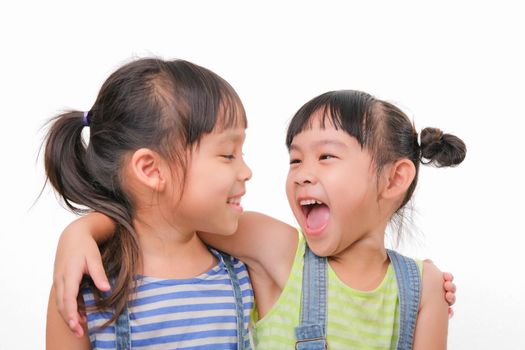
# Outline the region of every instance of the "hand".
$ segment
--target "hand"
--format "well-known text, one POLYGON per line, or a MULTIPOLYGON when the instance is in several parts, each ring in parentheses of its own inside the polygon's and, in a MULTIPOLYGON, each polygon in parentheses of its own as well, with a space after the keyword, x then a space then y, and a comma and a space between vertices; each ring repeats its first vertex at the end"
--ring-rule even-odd
POLYGON ((452 318, 454 314, 453 308, 451 306, 455 303, 456 299, 455 293, 456 291, 456 286, 453 282, 453 276, 452 274, 448 272, 444 272, 443 274, 445 294, 445 298, 448 304, 449 304, 449 308, 448 312, 449 314, 449 318, 452 318))
POLYGON ((84 273, 90 275, 98 289, 102 291, 110 291, 110 286, 103 267, 100 252, 96 242, 89 232, 86 232, 86 227, 82 222, 82 217, 68 226, 61 235, 57 248, 54 267, 53 284, 58 311, 63 319, 72 331, 78 337, 82 337, 84 332, 82 324, 86 322, 86 318, 78 309, 77 297, 79 293, 79 287, 84 273))

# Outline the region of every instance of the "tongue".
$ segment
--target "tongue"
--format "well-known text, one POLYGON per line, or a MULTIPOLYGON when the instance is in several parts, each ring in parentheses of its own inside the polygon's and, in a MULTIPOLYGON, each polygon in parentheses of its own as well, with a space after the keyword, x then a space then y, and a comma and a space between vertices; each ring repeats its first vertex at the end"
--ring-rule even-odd
POLYGON ((307 216, 307 224, 308 228, 316 230, 322 227, 327 223, 329 216, 329 208, 325 205, 315 205, 310 211, 307 216))

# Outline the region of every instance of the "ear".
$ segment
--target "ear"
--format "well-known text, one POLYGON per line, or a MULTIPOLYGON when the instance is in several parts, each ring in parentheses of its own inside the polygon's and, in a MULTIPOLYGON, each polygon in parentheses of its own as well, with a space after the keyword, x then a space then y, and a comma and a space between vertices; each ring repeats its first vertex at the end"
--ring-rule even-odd
POLYGON ((141 148, 133 153, 130 164, 131 171, 137 180, 138 182, 155 191, 163 191, 166 185, 166 168, 165 163, 161 157, 155 152, 146 148, 141 148))
POLYGON ((384 169, 388 176, 386 180, 386 183, 381 193, 381 197, 388 199, 394 199, 403 196, 406 192, 414 179, 416 172, 414 164, 408 158, 403 158, 390 165, 391 166, 384 169))

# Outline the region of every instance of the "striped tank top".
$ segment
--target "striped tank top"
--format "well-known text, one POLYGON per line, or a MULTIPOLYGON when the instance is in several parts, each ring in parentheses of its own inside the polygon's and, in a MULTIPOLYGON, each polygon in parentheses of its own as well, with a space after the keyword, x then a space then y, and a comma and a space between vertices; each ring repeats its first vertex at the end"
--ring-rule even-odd
MULTIPOLYGON (((391 263, 383 280, 377 288, 371 291, 359 291, 348 286, 342 282, 328 264, 328 284, 327 341, 329 349, 357 349, 361 350, 374 349, 396 349, 399 325, 399 307, 397 281, 391 263)), ((258 320, 255 308, 252 317, 252 334, 256 350, 295 349, 295 336, 294 329, 300 324, 300 311, 302 280, 305 246, 305 239, 300 235, 299 243, 291 272, 288 281, 275 305, 271 309, 262 319, 258 320)), ((416 261, 421 273, 422 271, 422 261, 416 261)))
MULTIPOLYGON (((189 279, 163 279, 144 276, 137 277, 137 287, 128 303, 131 343, 132 349, 192 349, 237 349, 237 322, 235 300, 230 279, 221 255, 211 250, 220 262, 207 272, 189 279)), ((104 329, 99 327, 112 317, 111 312, 95 311, 87 311, 89 337, 93 349, 116 349, 114 322, 104 329)), ((246 266, 237 259, 233 259, 233 267, 239 281, 244 309, 244 325, 247 330, 251 310, 253 306, 253 293, 246 266)), ((91 290, 82 290, 86 306, 94 305, 94 298, 91 290)))

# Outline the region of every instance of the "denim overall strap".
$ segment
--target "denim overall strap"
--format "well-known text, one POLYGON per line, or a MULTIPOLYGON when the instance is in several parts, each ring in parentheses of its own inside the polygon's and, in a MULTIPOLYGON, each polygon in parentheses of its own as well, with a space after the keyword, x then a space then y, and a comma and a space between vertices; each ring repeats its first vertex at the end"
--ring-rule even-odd
POLYGON ((397 347, 398 350, 407 350, 412 349, 413 345, 415 329, 420 301, 421 291, 421 278, 417 264, 413 259, 404 256, 392 250, 386 250, 394 269, 398 286, 400 315, 399 324, 399 335, 397 347))
POLYGON ((234 267, 232 263, 232 257, 229 255, 219 251, 225 266, 227 270, 232 284, 237 316, 237 350, 249 349, 251 347, 245 342, 247 338, 244 323, 244 309, 240 285, 237 275, 234 270, 234 267))
POLYGON ((296 341, 295 350, 323 350, 327 349, 326 331, 327 313, 327 261, 326 257, 317 257, 306 244, 305 249, 303 275, 300 325, 295 328, 296 341))
POLYGON ((118 317, 115 323, 115 338, 116 350, 131 350, 131 341, 129 317, 129 313, 127 303, 126 304, 123 311, 118 317))

